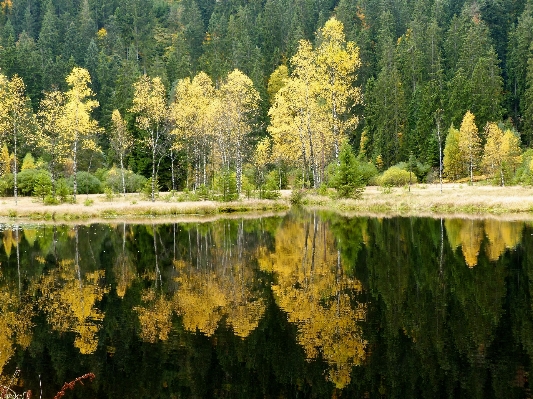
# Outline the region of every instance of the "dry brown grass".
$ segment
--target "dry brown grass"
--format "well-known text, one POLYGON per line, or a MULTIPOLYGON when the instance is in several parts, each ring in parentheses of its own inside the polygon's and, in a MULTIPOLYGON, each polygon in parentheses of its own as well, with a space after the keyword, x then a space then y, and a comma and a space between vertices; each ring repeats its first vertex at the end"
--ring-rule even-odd
POLYGON ((26 219, 44 221, 93 221, 114 219, 139 221, 156 218, 173 218, 187 216, 212 216, 216 215, 246 212, 259 212, 284 210, 290 208, 287 200, 274 201, 253 199, 224 203, 209 201, 176 202, 159 200, 154 203, 135 194, 130 194, 125 197, 115 197, 111 202, 103 195, 80 195, 76 204, 45 205, 39 200, 29 197, 19 197, 17 205, 12 197, 0 198, 0 220, 26 219), (84 205, 87 199, 91 201, 91 205, 84 205))
POLYGON ((458 214, 466 214, 471 215, 480 214, 489 215, 516 214, 533 215, 533 189, 519 186, 505 187, 499 187, 484 185, 450 184, 443 184, 442 194, 440 190, 440 185, 413 185, 410 192, 407 188, 399 188, 385 189, 377 187, 367 187, 360 200, 333 200, 327 197, 311 196, 306 201, 308 206, 333 208, 342 211, 348 211, 360 214, 385 214, 427 216, 458 214))
MULTIPOLYGON (((327 209, 352 215, 395 216, 393 215, 438 217, 442 215, 467 217, 483 216, 528 219, 533 219, 533 188, 517 186, 507 187, 497 187, 485 185, 451 184, 444 184, 442 194, 439 185, 413 185, 410 192, 405 188, 393 188, 389 190, 377 187, 367 187, 360 200, 338 200, 325 196, 309 195, 304 198, 304 205, 309 208, 327 209)), ((56 222, 73 222, 77 223, 105 221, 133 221, 137 223, 153 222, 155 217, 160 221, 186 221, 211 220, 236 214, 241 218, 244 213, 270 215, 289 209, 290 190, 283 190, 281 199, 276 201, 251 199, 225 203, 206 201, 175 202, 159 200, 154 203, 135 194, 130 194, 125 197, 116 197, 109 202, 104 195, 79 195, 77 204, 45 205, 37 199, 28 197, 20 197, 17 206, 12 197, 0 198, 0 221, 11 221, 20 219, 56 222), (83 205, 87 198, 93 202, 90 206, 83 205)))

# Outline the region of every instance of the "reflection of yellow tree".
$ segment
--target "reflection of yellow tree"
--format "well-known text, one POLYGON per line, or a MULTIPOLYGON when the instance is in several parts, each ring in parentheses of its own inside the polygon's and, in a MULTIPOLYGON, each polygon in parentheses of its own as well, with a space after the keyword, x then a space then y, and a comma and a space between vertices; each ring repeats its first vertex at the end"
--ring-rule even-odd
POLYGON ((177 309, 182 313, 184 328, 189 331, 199 331, 209 336, 214 333, 222 317, 221 309, 225 307, 227 303, 226 299, 218 281, 215 273, 189 274, 185 272, 179 275, 176 280, 180 285, 180 291, 174 296, 174 301, 177 309))
POLYGON ((515 248, 520 241, 522 236, 523 223, 516 222, 489 220, 485 220, 485 234, 488 236, 489 244, 486 249, 487 255, 491 261, 496 261, 504 252, 507 249, 515 248))
POLYGON ((17 236, 16 232, 11 229, 6 229, 3 233, 3 237, 2 239, 4 247, 5 252, 8 258, 11 256, 11 253, 13 246, 17 246, 19 241, 20 241, 20 236, 17 240, 17 236))
POLYGON ((243 224, 233 225, 225 221, 214 225, 210 233, 200 238, 206 242, 201 247, 205 249, 204 253, 198 253, 196 262, 202 262, 203 257, 206 267, 198 268, 190 262, 179 261, 175 263, 178 274, 176 280, 181 286, 174 299, 177 309, 182 315, 185 328, 190 331, 198 330, 209 336, 213 334, 222 318, 226 316, 226 321, 233 329, 235 334, 244 339, 257 327, 265 309, 264 299, 255 297, 252 287, 255 277, 255 270, 250 264, 250 260, 253 255, 245 245, 243 224), (237 236, 231 237, 231 230, 237 228, 237 236))
POLYGON ((118 254, 114 264, 113 269, 116 280, 116 286, 117 294, 120 298, 124 298, 126 291, 136 277, 136 269, 130 253, 126 247, 126 240, 129 233, 127 232, 125 223, 122 226, 122 250, 118 254))
POLYGON ((162 293, 158 296, 147 291, 143 293, 144 305, 137 308, 141 321, 142 337, 149 342, 159 339, 166 339, 165 328, 170 325, 173 312, 181 314, 185 330, 194 332, 198 331, 208 336, 213 335, 223 317, 232 328, 237 336, 245 338, 256 328, 265 310, 264 300, 256 296, 252 287, 254 283, 255 269, 249 265, 252 254, 245 246, 243 224, 239 224, 236 237, 230 233, 236 226, 225 221, 214 225, 208 232, 203 233, 197 229, 192 241, 196 246, 191 246, 189 259, 174 260, 175 272, 174 280, 179 286, 169 303, 162 293), (153 321, 147 321, 151 316, 153 321))
POLYGON ((82 279, 80 271, 72 260, 59 261, 59 267, 41 278, 39 285, 42 295, 39 302, 39 307, 47 314, 47 318, 53 329, 57 331, 72 331, 76 333, 74 345, 84 354, 93 353, 97 347, 97 333, 101 327, 100 323, 104 315, 95 306, 96 302, 100 301, 108 290, 100 286, 100 281, 104 274, 103 270, 87 273, 82 279))
POLYGON ((12 292, 8 286, 0 288, 0 376, 2 373, 3 368, 13 355, 15 350, 14 346, 17 344, 25 348, 30 344, 31 338, 31 331, 32 305, 23 302, 18 294, 12 292))
POLYGON ((144 306, 137 307, 134 309, 138 312, 141 329, 140 335, 143 340, 149 342, 155 342, 159 339, 164 341, 168 339, 168 336, 171 329, 172 303, 163 296, 159 295, 158 296, 154 290, 147 290, 143 292, 142 299, 144 306))
POLYGON ((479 220, 447 219, 445 223, 446 230, 450 246, 454 249, 461 245, 462 250, 467 266, 471 268, 477 265, 477 260, 483 238, 483 222, 479 220))
POLYGON ((273 272, 277 277, 277 283, 273 288, 278 304, 288 315, 289 321, 297 324, 299 330, 298 341, 304 348, 308 358, 317 358, 320 354, 331 366, 329 377, 339 389, 349 383, 351 367, 360 364, 365 356, 366 341, 362 337, 361 327, 356 322, 364 319, 366 311, 364 305, 356 302, 353 295, 361 290, 361 282, 344 275, 339 252, 335 249, 334 238, 326 225, 315 220, 304 224, 289 220, 276 234, 276 252, 269 254, 262 248, 259 257, 259 264, 263 270, 273 272))
POLYGON ((36 229, 28 228, 24 228, 23 232, 24 234, 24 236, 30 247, 30 248, 33 247, 34 244, 37 238, 37 235, 38 233, 36 229))
POLYGON ((446 230, 450 246, 454 249, 461 246, 465 261, 468 267, 473 267, 477 264, 477 260, 485 233, 488 239, 488 243, 485 249, 488 257, 492 261, 497 260, 506 249, 515 247, 520 241, 524 224, 513 222, 509 222, 493 220, 488 220, 484 221, 478 220, 449 219, 445 221, 446 230))

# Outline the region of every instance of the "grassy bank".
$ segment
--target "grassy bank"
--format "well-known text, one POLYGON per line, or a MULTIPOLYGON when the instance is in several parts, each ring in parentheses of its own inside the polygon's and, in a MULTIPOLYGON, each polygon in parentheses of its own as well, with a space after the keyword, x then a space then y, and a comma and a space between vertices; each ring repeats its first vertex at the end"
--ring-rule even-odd
POLYGON ((410 216, 415 216, 445 214, 489 214, 493 215, 515 213, 525 214, 530 213, 533 217, 533 189, 519 186, 507 187, 498 187, 485 185, 449 184, 443 185, 441 194, 440 185, 412 185, 410 192, 407 188, 393 188, 367 187, 360 200, 346 199, 333 199, 327 196, 309 195, 304 198, 303 203, 306 207, 317 208, 324 208, 368 214, 392 214, 410 216))
MULTIPOLYGON (((448 215, 493 215, 520 214, 524 217, 533 217, 533 188, 517 186, 509 187, 497 187, 484 185, 452 184, 445 184, 441 194, 439 185, 413 185, 410 191, 406 188, 392 188, 366 187, 361 199, 335 199, 330 196, 313 194, 310 190, 303 198, 302 204, 309 209, 326 209, 358 215, 384 215, 425 216, 448 215)), ((16 206, 13 198, 0 198, 0 219, 9 220, 89 221, 116 219, 123 220, 158 219, 174 219, 178 217, 209 216, 289 210, 291 191, 283 191, 280 200, 268 200, 246 199, 227 203, 208 201, 175 202, 159 200, 153 203, 134 194, 123 197, 116 197, 110 200, 103 195, 79 195, 77 204, 46 205, 34 198, 21 197, 16 206)))
POLYGON ((46 205, 34 198, 28 197, 19 197, 16 206, 13 198, 0 198, 0 219, 9 220, 13 219, 56 221, 125 219, 170 218, 187 215, 214 215, 253 212, 275 211, 286 210, 290 207, 288 200, 282 199, 274 201, 253 199, 222 203, 223 202, 203 201, 177 202, 160 200, 153 202, 142 199, 137 195, 132 194, 125 197, 116 197, 111 200, 102 195, 83 195, 78 197, 78 203, 72 204, 46 205))

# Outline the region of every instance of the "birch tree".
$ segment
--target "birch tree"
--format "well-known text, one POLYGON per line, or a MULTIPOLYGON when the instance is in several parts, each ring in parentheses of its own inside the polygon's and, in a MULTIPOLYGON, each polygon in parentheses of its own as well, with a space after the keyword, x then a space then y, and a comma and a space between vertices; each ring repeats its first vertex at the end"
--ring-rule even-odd
POLYGON ((111 147, 112 147, 119 159, 121 170, 121 176, 123 192, 124 197, 126 194, 126 189, 124 169, 124 159, 127 153, 133 144, 133 137, 127 129, 127 125, 121 115, 119 110, 115 109, 112 114, 112 118, 113 128, 111 129, 110 140, 111 147))
POLYGON ((243 160, 250 133, 252 132, 254 122, 258 108, 260 97, 250 78, 240 71, 236 69, 227 76, 220 89, 220 94, 225 112, 221 116, 221 122, 225 125, 224 134, 226 139, 235 153, 234 154, 237 179, 237 192, 241 193, 243 160))
POLYGON ((216 124, 210 119, 211 113, 210 108, 214 100, 215 90, 212 82, 208 75, 202 72, 192 79, 186 78, 179 81, 176 87, 174 100, 171 106, 171 112, 174 124, 172 134, 175 138, 174 147, 186 149, 188 159, 192 164, 194 171, 194 189, 207 184, 207 165, 212 152, 213 130, 216 124))
POLYGON ((38 130, 34 138, 34 145, 41 149, 49 161, 48 166, 52 181, 52 186, 53 194, 55 197, 57 167, 59 164, 63 163, 68 156, 69 152, 69 144, 64 140, 63 133, 63 112, 66 102, 66 98, 65 94, 57 90, 49 92, 45 92, 44 97, 41 101, 37 115, 38 130))
POLYGON ((521 151, 519 145, 520 141, 519 137, 510 130, 503 131, 496 123, 493 122, 486 124, 485 131, 487 138, 483 153, 482 164, 487 174, 492 177, 497 177, 501 186, 505 185, 506 176, 507 178, 521 162, 521 151))
POLYGON ((147 134, 143 141, 150 151, 152 156, 151 198, 152 202, 155 202, 155 195, 157 176, 160 160, 165 153, 168 145, 167 137, 171 127, 170 120, 170 111, 167 101, 165 87, 159 77, 151 78, 144 74, 134 85, 134 94, 132 112, 136 113, 136 120, 137 126, 147 134))
POLYGON ((17 184, 18 164, 17 154, 19 142, 17 141, 22 137, 28 137, 34 126, 34 117, 32 113, 29 100, 25 93, 26 89, 23 81, 18 75, 14 75, 11 79, 7 79, 5 76, 0 74, 0 137, 7 141, 11 141, 13 145, 13 166, 12 170, 14 178, 14 192, 15 204, 17 204, 18 196, 17 184))
POLYGON ((475 116, 469 111, 467 111, 463 118, 460 129, 459 144, 460 153, 465 162, 467 163, 470 177, 470 183, 473 183, 473 170, 478 167, 480 162, 482 148, 481 145, 481 139, 478 132, 478 129, 475 123, 475 116))
POLYGON ((361 93, 360 88, 354 85, 357 77, 356 72, 360 65, 359 50, 352 41, 346 42, 343 24, 333 17, 329 19, 320 31, 319 37, 322 41, 316 50, 316 56, 317 74, 320 80, 319 93, 329 114, 327 121, 329 127, 333 135, 335 160, 339 159, 339 144, 345 136, 348 129, 357 127, 358 118, 353 111, 353 107, 361 102, 361 93))
POLYGON ((99 102, 93 99, 94 93, 90 87, 91 79, 88 71, 84 68, 74 67, 72 71, 66 78, 69 89, 66 93, 66 102, 63 111, 62 125, 63 137, 69 148, 69 153, 72 158, 74 173, 74 201, 76 201, 77 189, 77 179, 78 157, 79 151, 82 149, 97 151, 98 147, 94 136, 101 131, 96 120, 92 118, 91 114, 94 109, 99 106, 99 102))

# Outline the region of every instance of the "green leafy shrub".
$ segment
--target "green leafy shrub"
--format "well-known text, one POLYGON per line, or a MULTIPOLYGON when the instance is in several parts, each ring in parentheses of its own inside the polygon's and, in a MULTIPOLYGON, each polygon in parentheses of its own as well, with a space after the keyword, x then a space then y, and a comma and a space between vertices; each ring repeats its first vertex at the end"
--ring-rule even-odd
POLYGON ((413 172, 411 175, 408 171, 401 169, 396 166, 393 166, 384 172, 377 180, 378 185, 383 186, 394 186, 399 187, 408 184, 410 180, 413 184, 417 182, 416 176, 413 172))
POLYGON ((528 186, 533 185, 533 172, 532 167, 533 167, 532 163, 533 159, 533 149, 527 149, 522 155, 522 163, 517 169, 512 180, 512 183, 515 184, 527 185, 528 186))
POLYGON ((290 199, 290 203, 293 205, 301 205, 304 197, 306 193, 306 190, 302 189, 293 189, 291 193, 290 199))
POLYGON ((56 183, 56 194, 58 198, 61 203, 70 202, 72 201, 72 190, 67 179, 63 178, 60 178, 56 183))
MULTIPOLYGON (((90 173, 88 172, 82 171, 77 173, 77 194, 97 194, 103 192, 103 188, 102 184, 99 179, 90 173)), ((72 176, 69 180, 69 185, 73 188, 74 179, 72 176)))
POLYGON ((228 169, 224 169, 216 174, 214 180, 213 189, 219 194, 214 198, 224 202, 236 200, 238 198, 237 185, 236 173, 228 169))
POLYGON ((281 194, 279 190, 280 184, 280 177, 279 173, 277 169, 275 169, 268 173, 266 177, 264 187, 261 191, 261 198, 268 199, 275 199, 280 198, 281 194))
POLYGON ((25 169, 18 173, 17 178, 17 184, 19 192, 23 195, 35 195, 40 197, 44 200, 45 196, 51 193, 52 187, 52 183, 50 174, 46 170, 30 169, 25 169))
MULTIPOLYGON (((144 184, 141 190, 141 194, 142 194, 147 198, 151 199, 152 191, 152 178, 150 178, 145 180, 144 184)), ((154 197, 158 197, 160 189, 159 184, 157 179, 155 180, 154 189, 154 197)))
POLYGON ((43 200, 43 203, 46 205, 58 205, 60 202, 58 198, 50 194, 51 195, 46 195, 43 200))
POLYGON ((52 193, 52 180, 50 175, 47 171, 41 170, 35 177, 34 181, 33 194, 39 197, 44 201, 45 197, 52 193))
MULTIPOLYGON (((124 177, 126 189, 126 192, 131 193, 136 193, 141 192, 147 180, 144 176, 139 175, 129 170, 124 170, 124 177)), ((106 186, 111 188, 114 192, 119 193, 123 193, 122 177, 120 169, 114 167, 102 175, 102 180, 106 186)))
POLYGON ((12 195, 13 195, 14 185, 14 177, 12 173, 7 173, 0 178, 0 193, 5 196, 12 195))

